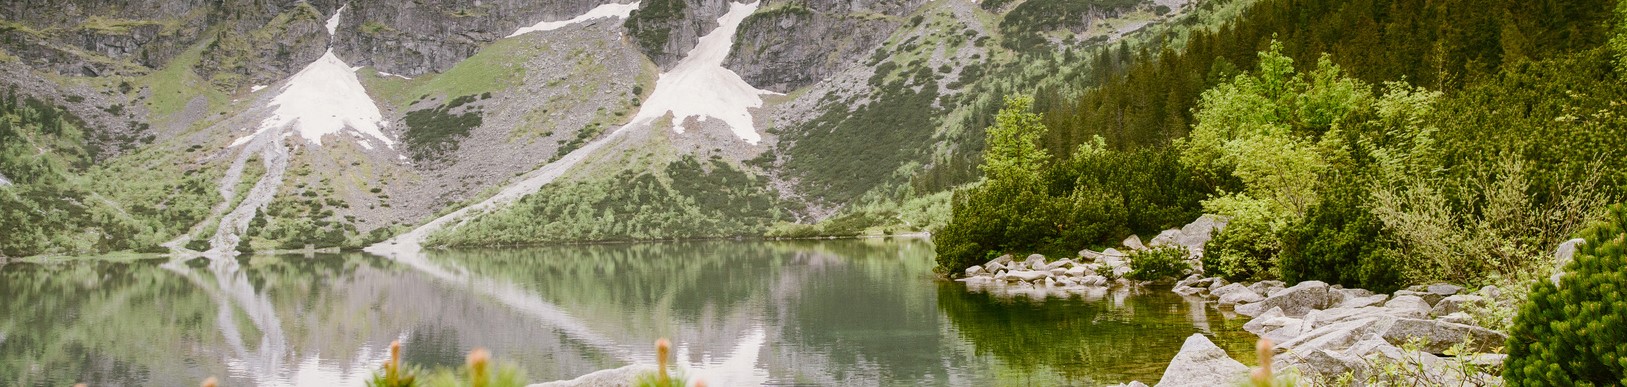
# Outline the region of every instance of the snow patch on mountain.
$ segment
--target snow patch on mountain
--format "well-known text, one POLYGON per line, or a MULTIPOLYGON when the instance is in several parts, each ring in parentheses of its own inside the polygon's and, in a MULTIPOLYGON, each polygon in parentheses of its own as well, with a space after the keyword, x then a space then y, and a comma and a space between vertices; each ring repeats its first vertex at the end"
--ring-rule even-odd
POLYGON ((719 26, 699 40, 697 46, 670 71, 660 75, 655 88, 634 119, 657 119, 669 113, 673 114, 674 130, 679 133, 686 132, 682 122, 691 117, 704 121, 709 118, 721 119, 737 136, 754 145, 762 140, 757 132, 749 109, 763 106, 762 95, 776 93, 755 88, 746 82, 735 72, 722 66, 733 45, 733 39, 741 22, 759 7, 760 2, 750 4, 730 3, 730 10, 718 19, 719 26))
POLYGON ((329 134, 337 134, 347 128, 376 139, 393 149, 394 142, 381 132, 386 124, 379 109, 348 65, 338 58, 330 48, 322 57, 287 80, 270 105, 275 108, 272 116, 262 121, 259 129, 253 134, 237 139, 231 146, 237 146, 247 142, 255 136, 270 130, 292 126, 295 132, 313 144, 320 146, 322 137, 329 134))
POLYGON ((338 26, 340 22, 340 18, 344 11, 348 8, 348 4, 343 6, 331 17, 326 22, 325 26, 330 35, 330 43, 331 41, 331 37, 335 35, 338 26))
MULTIPOLYGON (((348 128, 365 136, 374 138, 393 149, 394 142, 381 131, 387 125, 380 110, 354 73, 354 69, 336 56, 331 47, 324 55, 286 81, 270 104, 274 109, 273 114, 263 121, 255 133, 236 139, 230 146, 238 146, 267 131, 291 127, 293 131, 314 145, 320 146, 322 137, 331 134, 337 134, 348 128)), ((345 8, 341 8, 327 23, 330 33, 334 31, 345 8)))
POLYGON ((507 37, 513 37, 532 32, 549 31, 561 28, 569 25, 601 18, 618 18, 625 19, 629 17, 632 11, 636 10, 641 6, 639 1, 626 4, 605 4, 597 7, 580 16, 567 20, 562 21, 540 22, 532 26, 521 28, 507 37))

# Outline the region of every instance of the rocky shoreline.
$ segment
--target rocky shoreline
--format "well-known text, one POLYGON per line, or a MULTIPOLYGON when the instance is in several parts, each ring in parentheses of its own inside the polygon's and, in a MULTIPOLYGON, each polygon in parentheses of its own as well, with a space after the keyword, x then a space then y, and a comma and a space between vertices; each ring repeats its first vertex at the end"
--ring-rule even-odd
MULTIPOLYGON (((1243 328, 1272 344, 1272 373, 1312 386, 1344 380, 1350 385, 1364 385, 1368 381, 1399 379, 1435 385, 1502 385, 1499 376, 1505 355, 1497 354, 1508 338, 1506 333, 1479 326, 1465 308, 1511 303, 1497 287, 1489 286, 1472 291, 1450 284, 1421 285, 1385 294, 1309 280, 1290 286, 1280 280, 1238 283, 1204 275, 1199 260, 1211 235, 1225 227, 1227 218, 1207 215, 1180 229, 1166 230, 1144 246, 1136 235, 1125 239, 1123 246, 1133 252, 1163 246, 1186 248, 1192 268, 1187 277, 1176 282, 1170 291, 1216 305, 1229 318, 1249 318, 1243 328)), ((1039 299, 1079 295, 1090 298, 1117 287, 1143 287, 1153 282, 1130 280, 1132 255, 1110 247, 1100 252, 1083 250, 1078 257, 1049 260, 1037 253, 1018 260, 1008 255, 966 269, 961 279, 970 291, 1039 299)), ((1234 384, 1248 379, 1248 367, 1235 360, 1200 333, 1188 338, 1156 386, 1204 386, 1234 384)), ((1132 381, 1129 386, 1146 384, 1132 381)))
MULTIPOLYGON (((1506 302, 1499 289, 1490 285, 1472 293, 1456 285, 1440 284, 1413 287, 1390 294, 1378 294, 1362 289, 1348 289, 1318 281, 1305 281, 1288 288, 1280 281, 1262 281, 1250 284, 1228 282, 1223 279, 1194 275, 1177 283, 1173 291, 1184 296, 1204 298, 1225 310, 1250 319, 1242 328, 1274 344, 1273 373, 1316 386, 1347 377, 1355 385, 1364 385, 1363 381, 1401 378, 1433 385, 1501 385, 1500 372, 1505 355, 1496 354, 1508 339, 1505 333, 1478 326, 1464 310, 1471 305, 1489 302, 1506 302), (1398 374, 1396 364, 1405 371, 1398 374)), ((1201 335, 1193 335, 1174 358, 1157 386, 1213 386, 1212 380, 1203 380, 1201 373, 1247 367, 1228 357, 1202 356, 1215 346, 1201 335)), ((1241 382, 1247 373, 1229 372, 1231 378, 1221 382, 1241 382)))

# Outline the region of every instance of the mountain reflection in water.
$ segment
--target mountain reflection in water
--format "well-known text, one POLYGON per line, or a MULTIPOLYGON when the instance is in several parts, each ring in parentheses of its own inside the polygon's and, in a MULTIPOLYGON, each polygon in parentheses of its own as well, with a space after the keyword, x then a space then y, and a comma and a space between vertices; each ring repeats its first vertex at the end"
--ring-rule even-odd
POLYGON ((1249 336, 1209 306, 1162 290, 1118 291, 1041 301, 970 292, 960 283, 933 280, 932 245, 920 239, 795 242, 699 242, 541 247, 493 250, 434 250, 388 258, 364 253, 180 259, 11 262, 0 269, 0 385, 193 385, 207 376, 219 376, 225 385, 281 386, 333 385, 358 386, 387 356, 389 341, 403 340, 407 362, 429 366, 458 366, 469 349, 485 346, 499 359, 522 366, 532 381, 567 379, 598 370, 654 361, 653 340, 671 337, 679 368, 716 386, 800 383, 819 385, 1096 385, 1132 380, 1155 381, 1187 335, 1204 332, 1235 354, 1247 354, 1249 336))

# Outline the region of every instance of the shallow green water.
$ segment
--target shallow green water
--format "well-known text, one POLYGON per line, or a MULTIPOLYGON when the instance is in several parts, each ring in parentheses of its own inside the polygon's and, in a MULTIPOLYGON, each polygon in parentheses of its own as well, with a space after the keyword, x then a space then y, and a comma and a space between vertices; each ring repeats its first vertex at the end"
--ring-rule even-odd
POLYGON ((499 358, 525 367, 532 381, 567 379, 596 370, 654 361, 650 343, 663 336, 674 340, 679 365, 715 386, 806 383, 812 385, 1093 385, 1135 380, 1154 382, 1187 335, 1204 332, 1237 356, 1246 353, 1252 337, 1211 307, 1164 290, 1120 291, 1058 300, 1009 299, 968 291, 959 283, 933 280, 931 244, 910 240, 799 242, 705 242, 433 252, 389 259, 366 254, 240 257, 234 260, 80 260, 52 263, 11 263, 0 267, 0 385, 53 386, 73 384, 182 386, 212 375, 233 386, 263 385, 355 386, 386 357, 389 341, 403 339, 408 362, 456 366, 470 348, 487 347, 499 358))

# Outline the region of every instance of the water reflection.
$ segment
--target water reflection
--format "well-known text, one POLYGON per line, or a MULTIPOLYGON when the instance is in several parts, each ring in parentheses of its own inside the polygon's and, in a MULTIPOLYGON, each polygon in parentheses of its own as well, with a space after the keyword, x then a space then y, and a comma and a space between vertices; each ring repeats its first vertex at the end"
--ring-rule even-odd
POLYGON ((206 376, 222 376, 228 385, 356 385, 384 359, 389 341, 406 341, 408 362, 431 365, 460 365, 464 353, 478 345, 526 368, 533 381, 567 379, 601 369, 653 362, 653 340, 672 337, 679 367, 718 386, 793 383, 824 385, 1086 385, 1135 379, 1152 382, 1187 334, 1205 332, 1236 353, 1246 353, 1245 333, 1201 304, 1164 292, 1118 292, 1044 303, 967 292, 961 284, 933 281, 931 245, 921 240, 784 242, 708 242, 429 252, 384 257, 362 254, 114 262, 89 260, 47 264, 11 263, 0 270, 0 385, 193 385, 206 376))

